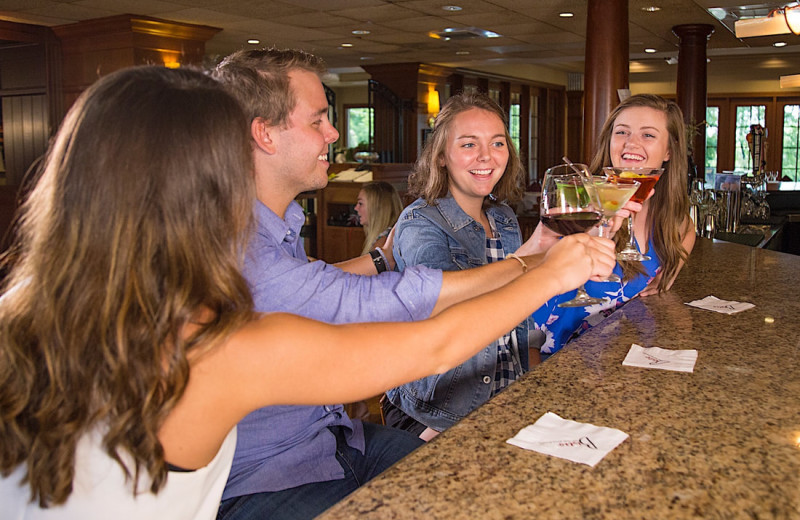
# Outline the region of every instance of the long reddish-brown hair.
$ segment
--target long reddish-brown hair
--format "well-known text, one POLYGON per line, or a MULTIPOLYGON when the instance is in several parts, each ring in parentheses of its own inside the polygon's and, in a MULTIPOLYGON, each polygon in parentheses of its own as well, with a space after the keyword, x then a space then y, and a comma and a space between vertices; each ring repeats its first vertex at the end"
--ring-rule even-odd
MULTIPOLYGON (((667 120, 669 160, 663 162, 664 172, 656 185, 655 193, 648 202, 649 206, 646 224, 653 234, 654 249, 662 265, 662 274, 658 288, 660 292, 666 289, 679 270, 681 261, 686 262, 688 253, 683 246, 681 239, 686 230, 681 228, 689 218, 689 205, 687 185, 688 163, 685 126, 682 111, 676 103, 653 94, 637 94, 626 99, 615 108, 605 122, 598 138, 597 151, 590 165, 590 171, 597 172, 605 166, 611 166, 610 143, 615 122, 620 113, 631 107, 647 107, 664 112, 667 120)), ((639 262, 621 262, 625 279, 628 279, 637 273, 644 273, 639 262)), ((622 249, 629 236, 626 226, 623 226, 615 236, 618 251, 622 249)))
POLYGON ((44 507, 65 502, 72 491, 76 446, 83 434, 100 429, 104 447, 131 479, 132 494, 142 470, 151 476, 151 492, 157 492, 165 482, 167 470, 157 431, 182 395, 189 378, 188 352, 206 350, 252 317, 252 300, 240 268, 254 197, 248 125, 240 106, 216 82, 197 71, 144 67, 118 71, 100 79, 79 98, 69 112, 47 154, 34 187, 23 206, 16 244, 6 261, 10 269, 0 307, 0 470, 5 477, 22 463, 32 498, 44 507), (185 325, 195 323, 198 331, 185 338, 185 325), (123 463, 122 453, 132 456, 132 468, 123 463), (212 317, 197 324, 198 313, 212 317))

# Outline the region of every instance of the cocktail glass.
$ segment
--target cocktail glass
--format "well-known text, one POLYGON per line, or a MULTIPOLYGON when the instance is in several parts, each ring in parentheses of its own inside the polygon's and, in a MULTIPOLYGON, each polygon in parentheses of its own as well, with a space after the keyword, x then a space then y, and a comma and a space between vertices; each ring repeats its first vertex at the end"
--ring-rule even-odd
MULTIPOLYGON (((651 190, 656 184, 663 172, 663 168, 625 168, 607 167, 602 170, 608 177, 622 179, 629 179, 638 181, 641 185, 630 199, 638 203, 643 203, 651 190)), ((643 261, 650 260, 650 257, 642 254, 636 247, 634 240, 634 218, 632 213, 628 219, 629 240, 624 249, 617 254, 618 260, 631 261, 643 261)))
MULTIPOLYGON (((593 178, 596 191, 602 205, 603 216, 599 230, 601 237, 608 237, 608 230, 610 221, 637 191, 641 184, 637 180, 625 178, 613 177, 603 177, 597 176, 593 178)), ((613 273, 603 281, 612 282, 621 282, 620 277, 613 273)))
MULTIPOLYGON (((601 219, 602 210, 587 167, 578 163, 566 165, 557 165, 547 170, 542 183, 542 195, 540 207, 540 219, 542 224, 558 234, 567 235, 586 231, 596 225, 601 219)), ((590 297, 582 285, 577 291, 575 298, 559 304, 559 307, 577 307, 605 303, 607 299, 590 297)))

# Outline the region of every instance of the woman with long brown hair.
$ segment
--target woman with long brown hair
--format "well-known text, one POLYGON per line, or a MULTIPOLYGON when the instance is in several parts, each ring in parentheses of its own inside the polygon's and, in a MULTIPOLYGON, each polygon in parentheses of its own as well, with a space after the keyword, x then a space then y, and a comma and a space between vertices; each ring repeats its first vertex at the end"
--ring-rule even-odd
MULTIPOLYGON (((395 226, 394 257, 399 269, 417 265, 448 271, 459 271, 514 257, 521 244, 521 231, 514 211, 510 206, 521 198, 523 173, 519 157, 508 132, 506 117, 501 108, 486 94, 468 91, 449 98, 437 117, 433 133, 414 167, 409 183, 409 192, 419 197, 404 210, 395 226)), ((529 369, 528 320, 522 321, 505 331, 469 360, 443 375, 429 377, 388 391, 382 406, 387 424, 407 430, 427 440, 447 428, 512 383, 529 369)))
MULTIPOLYGON (((603 167, 610 166, 625 168, 663 168, 663 172, 655 186, 653 195, 644 202, 634 221, 634 241, 642 252, 649 252, 649 259, 639 262, 621 260, 615 270, 621 277, 624 283, 588 282, 585 288, 590 295, 609 298, 607 303, 589 307, 571 308, 559 308, 557 303, 572 298, 573 292, 561 295, 551 300, 534 314, 537 327, 545 331, 547 337, 541 352, 546 355, 556 352, 572 338, 590 328, 631 298, 662 293, 669 289, 686 261, 694 245, 695 233, 688 210, 687 175, 688 164, 685 127, 681 110, 675 102, 650 94, 637 94, 620 103, 607 118, 598 138, 597 151, 590 165, 590 171, 600 174, 603 167)), ((618 252, 627 244, 629 236, 627 226, 622 226, 614 236, 618 252)), ((630 202, 630 207, 639 207, 630 202)))
POLYGON ((197 71, 144 67, 118 71, 96 81, 71 108, 47 154, 35 185, 23 206, 0 307, 0 505, 9 518, 214 518, 230 467, 236 440, 236 424, 251 411, 273 404, 318 404, 353 401, 458 364, 547 298, 582 283, 589 275, 605 276, 613 264, 610 242, 586 237, 566 241, 548 254, 543 264, 499 290, 450 308, 431 319, 415 323, 330 325, 286 314, 254 315, 249 290, 240 272, 254 196, 248 123, 239 105, 214 81, 197 71), (491 323, 481 322, 491 308, 491 323))

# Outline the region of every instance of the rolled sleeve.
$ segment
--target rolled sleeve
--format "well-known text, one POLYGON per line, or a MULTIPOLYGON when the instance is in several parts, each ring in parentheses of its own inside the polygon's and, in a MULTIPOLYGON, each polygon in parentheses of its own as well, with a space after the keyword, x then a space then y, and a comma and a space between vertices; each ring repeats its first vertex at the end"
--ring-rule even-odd
POLYGON ((279 246, 272 244, 262 236, 255 247, 251 247, 245 271, 254 298, 256 309, 261 312, 289 312, 314 319, 335 323, 374 321, 407 321, 427 318, 436 304, 442 283, 442 274, 438 271, 420 267, 403 273, 387 272, 374 276, 364 276, 347 273, 322 261, 312 262, 290 256, 279 246))

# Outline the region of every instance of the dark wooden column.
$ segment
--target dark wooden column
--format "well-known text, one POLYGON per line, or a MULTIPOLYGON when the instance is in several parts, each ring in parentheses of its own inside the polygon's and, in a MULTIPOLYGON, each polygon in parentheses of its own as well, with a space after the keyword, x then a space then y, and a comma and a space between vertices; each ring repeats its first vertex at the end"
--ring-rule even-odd
POLYGON ((588 9, 586 37, 584 88, 585 96, 585 104, 582 161, 589 162, 595 151, 595 142, 605 120, 613 108, 618 104, 617 89, 629 88, 629 53, 628 0, 588 0, 588 9))
MULTIPOLYGON (((677 77, 677 103, 682 109, 687 127, 694 130, 688 135, 693 136, 688 144, 692 152, 693 161, 698 170, 697 174, 702 178, 705 166, 705 129, 706 125, 705 116, 707 100, 707 59, 706 54, 707 42, 714 30, 713 26, 706 24, 686 24, 672 27, 672 31, 680 40, 677 77)), ((695 172, 688 172, 691 177, 695 172)))

